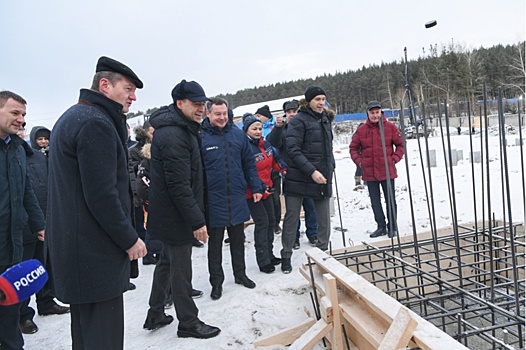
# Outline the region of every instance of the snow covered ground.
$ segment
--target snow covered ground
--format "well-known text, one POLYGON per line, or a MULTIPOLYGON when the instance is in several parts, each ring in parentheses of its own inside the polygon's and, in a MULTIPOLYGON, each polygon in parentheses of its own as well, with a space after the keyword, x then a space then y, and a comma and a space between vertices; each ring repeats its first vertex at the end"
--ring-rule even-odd
MULTIPOLYGON (((148 300, 154 267, 140 265, 140 277, 133 281, 137 286, 136 290, 125 293, 125 349, 252 349, 255 341, 274 334, 284 329, 298 324, 307 318, 303 308, 311 304, 307 282, 298 271, 298 267, 306 262, 305 251, 312 248, 302 235, 300 249, 294 252, 292 260, 294 270, 290 275, 284 275, 279 268, 272 274, 260 273, 256 263, 253 242, 253 226, 246 229, 247 236, 246 251, 247 275, 256 282, 257 287, 251 290, 235 284, 232 277, 228 245, 223 248, 223 265, 226 277, 223 296, 220 300, 214 301, 209 296, 211 288, 208 281, 206 248, 194 248, 193 255, 194 276, 193 280, 194 288, 204 290, 204 296, 196 301, 200 312, 199 317, 205 322, 223 329, 218 337, 206 340, 177 338, 177 322, 156 331, 145 331, 142 327, 148 307, 148 300)), ((346 236, 347 246, 350 238, 356 244, 375 241, 368 236, 375 226, 366 188, 354 192, 354 176, 355 166, 349 157, 348 145, 335 145, 334 149, 337 160, 336 172, 343 227, 347 229, 346 236)), ((469 135, 456 135, 456 128, 451 130, 455 135, 451 137, 452 149, 463 150, 463 159, 454 167, 455 193, 459 224, 474 221, 473 194, 473 182, 469 157, 469 135)), ((71 349, 69 315, 44 317, 36 315, 34 319, 40 330, 33 335, 25 335, 26 349, 71 349)), ((446 179, 446 172, 441 137, 429 137, 429 148, 437 151, 437 167, 432 169, 433 200, 438 228, 450 225, 452 217, 446 179)), ((426 192, 423 179, 417 140, 408 140, 407 150, 417 232, 430 231, 426 192)), ((514 146, 518 135, 508 135, 508 157, 513 221, 524 222, 524 209, 519 146, 514 146)), ((398 208, 398 223, 401 236, 412 234, 407 174, 404 160, 397 165, 399 177, 395 183, 398 208)), ((489 136, 491 189, 492 208, 497 219, 502 217, 501 173, 498 136, 489 136)), ((479 219, 481 218, 482 188, 487 189, 480 178, 481 164, 476 162, 474 183, 476 187, 479 219)), ((333 248, 343 247, 341 231, 333 230, 331 240, 333 248)), ((332 228, 341 226, 336 200, 336 209, 332 221, 332 228)), ((480 134, 473 136, 474 150, 480 150, 480 134)), ((275 253, 278 257, 281 247, 280 236, 276 236, 275 253)), ((166 311, 175 316, 174 308, 166 311)), ((281 349, 284 347, 276 346, 265 349, 281 349)), ((320 343, 315 349, 324 349, 320 343)), ((425 151, 424 139, 420 144, 425 151)))

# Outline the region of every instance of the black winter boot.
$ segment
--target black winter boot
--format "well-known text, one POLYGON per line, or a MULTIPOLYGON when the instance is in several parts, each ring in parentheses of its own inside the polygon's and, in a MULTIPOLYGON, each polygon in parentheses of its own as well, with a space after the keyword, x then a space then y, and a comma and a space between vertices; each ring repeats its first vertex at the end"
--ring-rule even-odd
POLYGON ((374 232, 370 234, 370 237, 373 238, 379 237, 387 234, 387 231, 385 227, 378 227, 374 232))
POLYGON ((288 274, 292 272, 291 259, 289 258, 282 258, 282 262, 281 267, 282 271, 284 274, 288 274))

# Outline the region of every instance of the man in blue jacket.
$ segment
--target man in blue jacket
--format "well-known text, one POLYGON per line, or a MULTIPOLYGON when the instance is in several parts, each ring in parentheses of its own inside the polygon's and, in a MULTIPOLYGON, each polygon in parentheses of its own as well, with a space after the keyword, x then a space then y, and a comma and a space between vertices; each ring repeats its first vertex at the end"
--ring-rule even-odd
MULTIPOLYGON (((25 122, 26 108, 26 102, 21 96, 9 91, 0 91, 0 165, 0 204, 0 275, 13 265, 21 261, 23 254, 23 232, 25 225, 29 224, 33 232, 37 232, 38 239, 44 240, 44 217, 32 188, 27 171, 27 164, 25 151, 22 146, 25 141, 16 135, 25 122)), ((19 326, 19 314, 20 304, 6 306, 0 306, 0 349, 22 349, 24 343, 19 326)))
POLYGON ((131 263, 147 254, 145 244, 138 236, 132 224, 133 201, 127 164, 127 131, 125 114, 136 99, 135 90, 143 87, 143 83, 129 67, 108 57, 101 57, 98 61, 91 89, 81 89, 79 102, 68 109, 55 124, 50 146, 49 169, 47 220, 47 238, 56 296, 60 301, 71 304, 72 349, 122 349, 124 340, 123 294, 130 287, 131 263))
POLYGON ((208 262, 210 277, 210 282, 212 286, 211 298, 216 300, 222 297, 222 285, 224 281, 224 273, 222 267, 222 245, 225 227, 230 239, 230 248, 235 284, 241 284, 248 288, 255 288, 256 284, 246 276, 246 270, 244 254, 244 222, 250 219, 250 214, 245 195, 248 185, 252 191, 254 202, 258 202, 267 186, 259 179, 252 150, 249 141, 244 132, 229 121, 227 101, 216 98, 207 103, 207 116, 202 123, 202 142, 201 146, 205 168, 207 189, 207 205, 209 241, 208 250, 208 262))

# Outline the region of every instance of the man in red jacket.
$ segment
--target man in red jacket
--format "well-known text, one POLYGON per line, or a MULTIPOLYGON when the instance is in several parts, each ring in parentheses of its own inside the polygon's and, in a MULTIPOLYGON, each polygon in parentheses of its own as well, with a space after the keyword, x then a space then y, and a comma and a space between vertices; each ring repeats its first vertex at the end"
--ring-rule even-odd
POLYGON ((378 101, 371 101, 367 106, 367 121, 357 129, 349 147, 351 157, 355 164, 362 169, 362 177, 367 183, 375 220, 377 224, 377 229, 369 235, 372 239, 386 234, 390 237, 395 237, 397 233, 396 216, 396 205, 394 187, 394 180, 397 176, 395 164, 401 160, 404 154, 404 147, 401 132, 393 123, 387 121, 378 101), (380 198, 380 185, 386 201, 388 224, 387 226, 380 198))

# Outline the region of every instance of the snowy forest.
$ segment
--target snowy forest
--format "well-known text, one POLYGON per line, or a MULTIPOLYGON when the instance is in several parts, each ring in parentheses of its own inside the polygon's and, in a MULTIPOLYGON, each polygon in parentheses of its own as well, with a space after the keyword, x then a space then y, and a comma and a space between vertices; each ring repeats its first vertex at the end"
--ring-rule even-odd
MULTIPOLYGON (((477 100, 482 100, 482 85, 486 82, 488 99, 497 99, 499 87, 504 98, 513 98, 524 95, 526 70, 525 57, 525 42, 505 46, 499 45, 488 48, 469 49, 452 41, 446 45, 435 45, 423 50, 419 58, 408 62, 408 81, 415 105, 423 103, 432 104, 444 99, 451 103, 450 116, 457 116, 464 108, 454 108, 468 101, 474 107, 477 100)), ((328 95, 331 106, 338 114, 362 112, 369 100, 378 100, 387 108, 397 109, 405 90, 405 62, 402 52, 400 60, 391 63, 371 64, 356 70, 349 70, 345 72, 328 73, 313 79, 303 79, 286 82, 280 82, 266 86, 248 88, 232 94, 223 94, 218 96, 226 99, 232 109, 238 106, 303 94, 306 87, 313 85, 322 86, 328 95)), ((144 114, 152 114, 159 107, 154 107, 145 112, 129 113, 128 118, 144 114)), ((505 112, 516 113, 516 104, 504 105, 505 112)))

